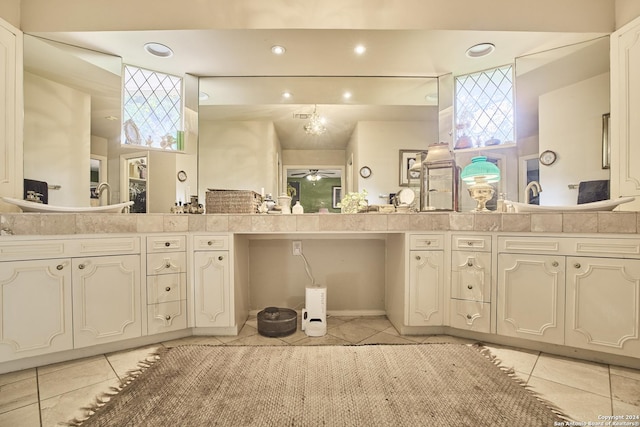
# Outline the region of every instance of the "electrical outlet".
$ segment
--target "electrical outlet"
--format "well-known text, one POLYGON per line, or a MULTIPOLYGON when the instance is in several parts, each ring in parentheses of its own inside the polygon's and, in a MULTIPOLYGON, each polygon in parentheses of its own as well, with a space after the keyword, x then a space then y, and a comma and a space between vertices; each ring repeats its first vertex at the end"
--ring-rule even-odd
POLYGON ((293 241, 292 250, 293 255, 302 255, 302 245, 301 241, 293 241))

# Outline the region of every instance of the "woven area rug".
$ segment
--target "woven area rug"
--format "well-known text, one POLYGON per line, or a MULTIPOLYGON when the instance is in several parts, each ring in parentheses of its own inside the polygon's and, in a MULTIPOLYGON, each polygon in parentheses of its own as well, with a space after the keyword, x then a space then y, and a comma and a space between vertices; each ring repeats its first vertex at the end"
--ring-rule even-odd
POLYGON ((458 344, 417 344, 411 345, 314 346, 181 346, 159 352, 159 360, 148 365, 105 404, 97 404, 93 415, 84 421, 75 420, 70 425, 99 426, 408 426, 551 426, 563 420, 557 412, 539 399, 492 359, 485 349, 458 344))

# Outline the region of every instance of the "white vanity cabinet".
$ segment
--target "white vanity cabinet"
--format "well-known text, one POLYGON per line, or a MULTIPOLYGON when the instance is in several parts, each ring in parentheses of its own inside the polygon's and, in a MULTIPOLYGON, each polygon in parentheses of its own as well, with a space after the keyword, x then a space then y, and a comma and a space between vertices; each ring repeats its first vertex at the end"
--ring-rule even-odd
POLYGON ((491 236, 471 235, 452 235, 450 296, 449 325, 456 328, 488 333, 490 332, 491 302, 491 236))
POLYGON ((640 210, 640 121, 637 120, 640 101, 640 45, 640 17, 636 19, 611 34, 611 188, 611 197, 615 198, 623 196, 636 196, 636 201, 621 205, 620 210, 640 210))
POLYGON ((183 329, 187 328, 187 270, 186 235, 168 235, 166 236, 147 236, 146 241, 147 246, 146 281, 147 303, 147 328, 148 334, 153 334, 183 329))
POLYGON ((2 305, 0 324, 0 362, 65 350, 73 349, 71 274, 71 258, 66 258, 6 262, 0 262, 0 298, 2 305))
POLYGON ((194 239, 194 280, 195 294, 194 303, 195 327, 233 327, 234 318, 233 295, 230 280, 230 258, 228 236, 214 235, 196 235, 194 239))
POLYGON ((444 236, 440 234, 409 234, 409 255, 408 259, 409 283, 406 295, 406 302, 405 325, 410 326, 439 326, 443 324, 444 314, 443 290, 445 277, 444 254, 444 236))
POLYGON ((635 357, 640 357, 640 259, 628 259, 592 257, 567 257, 566 331, 565 344, 570 346, 635 357))

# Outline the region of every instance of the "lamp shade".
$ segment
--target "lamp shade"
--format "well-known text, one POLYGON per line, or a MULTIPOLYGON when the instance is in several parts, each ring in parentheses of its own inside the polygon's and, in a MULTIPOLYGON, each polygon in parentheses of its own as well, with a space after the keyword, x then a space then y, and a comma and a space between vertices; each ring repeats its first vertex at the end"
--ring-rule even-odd
POLYGON ((460 177, 464 182, 470 185, 479 182, 494 183, 500 181, 500 169, 494 164, 487 161, 487 156, 477 156, 472 158, 472 163, 466 166, 462 171, 460 177))

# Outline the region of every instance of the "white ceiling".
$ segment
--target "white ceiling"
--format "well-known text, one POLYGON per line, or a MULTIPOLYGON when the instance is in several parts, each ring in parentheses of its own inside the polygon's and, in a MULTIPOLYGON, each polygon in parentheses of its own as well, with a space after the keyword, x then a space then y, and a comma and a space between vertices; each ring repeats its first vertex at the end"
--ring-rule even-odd
MULTIPOLYGON (((315 139, 315 144, 324 148, 343 148, 357 120, 420 120, 433 112, 435 102, 425 99, 425 95, 433 94, 435 86, 425 79, 451 73, 458 75, 511 63, 517 57, 602 36, 602 33, 551 33, 504 31, 379 30, 176 30, 172 31, 134 31, 37 33, 33 35, 121 57, 124 63, 178 75, 190 74, 202 77, 226 77, 203 81, 201 90, 209 92, 210 98, 201 108, 201 118, 209 120, 233 120, 260 119, 273 121, 284 149, 309 148, 309 142, 300 134, 303 123, 292 115, 297 112, 310 113, 316 103, 320 113, 330 120, 329 130, 322 141, 315 139), (143 45, 150 40, 171 46, 175 54, 169 58, 155 58, 144 52, 143 45), (496 52, 485 58, 466 58, 465 50, 480 41, 496 44, 496 52), (287 48, 285 55, 276 56, 271 53, 271 47, 277 44, 287 48), (355 96, 346 103, 340 97, 344 87, 352 90, 355 96), (353 48, 358 44, 366 45, 368 51, 362 56, 354 55, 353 48), (285 102, 281 96, 283 90, 291 90, 293 98, 285 102), (334 77, 329 79, 308 81, 310 77, 334 77), (393 89, 386 88, 390 82, 397 84, 393 89), (401 81, 387 77, 407 77, 401 81), (242 76, 242 80, 228 78, 242 76), (364 80, 352 78, 370 77, 364 80), (279 79, 264 79, 275 76, 279 79)), ((120 132, 119 126, 105 122, 108 99, 99 114, 95 115, 94 128, 108 138, 120 132)), ((36 61, 29 60, 29 46, 25 44, 25 66, 36 67, 36 61)), ((101 80, 91 79, 90 86, 100 88, 101 80)), ((110 109, 120 115, 119 105, 110 109)))

